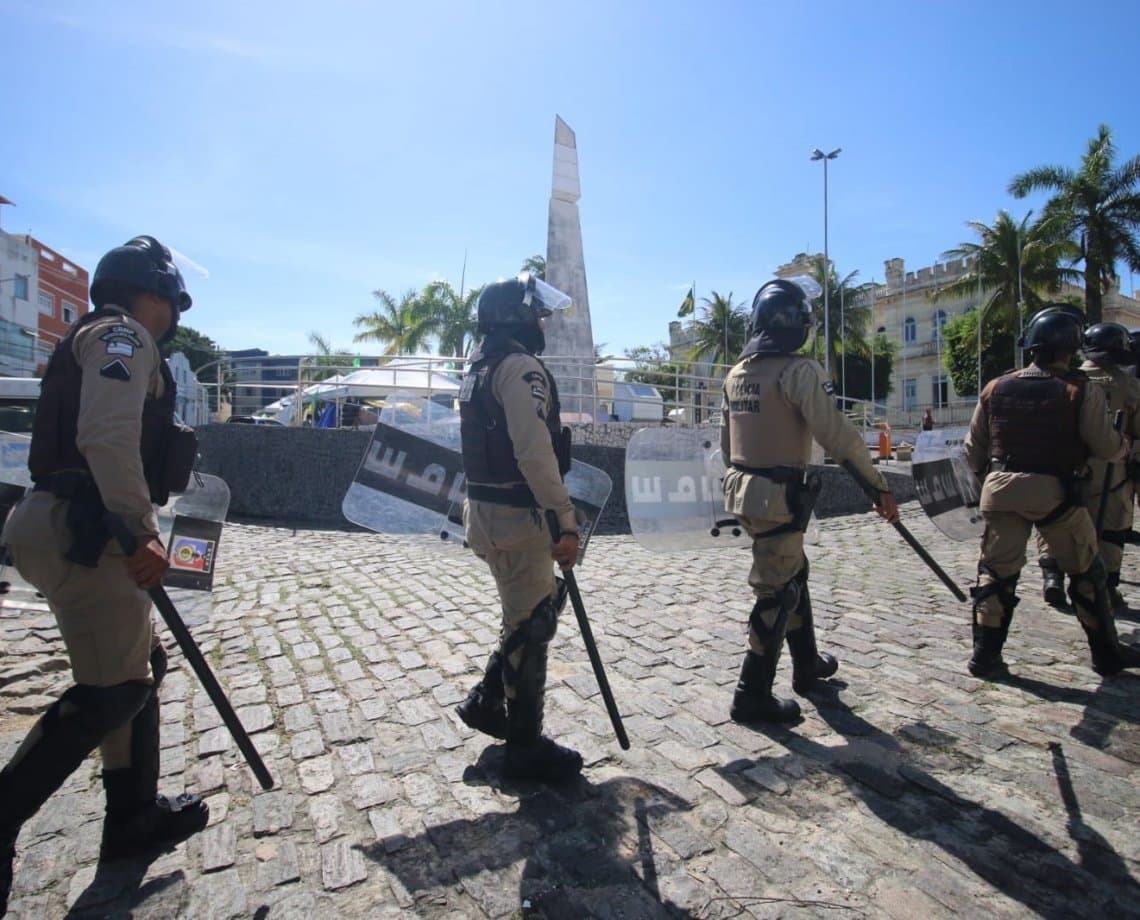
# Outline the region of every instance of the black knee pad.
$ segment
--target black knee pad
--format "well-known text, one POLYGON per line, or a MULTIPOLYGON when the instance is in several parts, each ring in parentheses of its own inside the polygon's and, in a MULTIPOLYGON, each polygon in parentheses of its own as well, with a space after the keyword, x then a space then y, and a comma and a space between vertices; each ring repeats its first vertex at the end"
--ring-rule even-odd
POLYGON ((527 642, 539 644, 548 644, 556 634, 559 609, 556 598, 546 598, 535 607, 523 628, 527 631, 527 642))
POLYGON ((62 727, 73 719, 82 726, 86 733, 101 737, 129 722, 140 712, 153 693, 152 685, 136 682, 127 682, 110 687, 99 687, 88 685, 74 685, 65 692, 60 699, 55 721, 62 727))
POLYGON ((168 671, 168 656, 161 643, 153 647, 150 657, 150 664, 154 681, 153 686, 156 692, 168 671))
POLYGON ((1093 592, 1093 602, 1098 604, 1102 597, 1107 598, 1107 569, 1101 556, 1097 554, 1089 568, 1083 572, 1070 576, 1070 583, 1068 591, 1070 599, 1075 605, 1079 602, 1087 604, 1089 599, 1079 593, 1078 588, 1084 585, 1090 586, 1093 592))

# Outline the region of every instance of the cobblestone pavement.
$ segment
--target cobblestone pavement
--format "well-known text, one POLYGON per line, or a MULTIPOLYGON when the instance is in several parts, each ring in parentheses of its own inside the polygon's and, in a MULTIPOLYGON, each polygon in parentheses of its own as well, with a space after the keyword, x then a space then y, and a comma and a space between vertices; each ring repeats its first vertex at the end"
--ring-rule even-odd
MULTIPOLYGON (((254 918, 517 917, 1140 917, 1140 677, 1097 678, 1076 620, 1041 603, 1031 565, 1006 653, 1016 678, 1001 686, 968 677, 968 615, 886 524, 861 516, 827 520, 809 553, 821 647, 839 655, 842 667, 825 692, 801 701, 806 718, 793 728, 752 731, 726 719, 745 642, 747 551, 653 556, 626 537, 598 538, 578 576, 633 747, 624 753, 614 740, 574 619, 567 611, 551 651, 547 728, 584 753, 583 780, 558 790, 501 780, 502 748, 462 726, 452 709, 478 674, 498 630, 491 580, 482 565, 465 553, 443 554, 408 538, 230 524, 224 537, 213 613, 195 632, 279 784, 262 793, 179 654, 163 689, 163 789, 208 795, 213 817, 208 831, 151 861, 96 863, 102 799, 94 756, 22 831, 11 916, 254 918)), ((51 616, 29 591, 16 587, 0 609, 0 754, 6 761, 32 720, 68 682, 68 672, 51 616)), ((972 580, 975 547, 942 539, 911 502, 903 519, 963 585, 972 580)), ((1137 639, 1137 617, 1120 620, 1121 636, 1137 639)), ((786 654, 776 688, 791 693, 786 654)))

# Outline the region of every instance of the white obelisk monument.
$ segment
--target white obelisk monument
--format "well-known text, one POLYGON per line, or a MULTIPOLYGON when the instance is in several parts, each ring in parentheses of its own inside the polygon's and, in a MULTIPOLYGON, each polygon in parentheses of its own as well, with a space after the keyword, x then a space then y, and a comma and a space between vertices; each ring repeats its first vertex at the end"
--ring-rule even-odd
POLYGON ((557 313, 547 321, 545 355, 550 357, 549 366, 556 379, 564 413, 586 413, 593 416, 595 387, 594 368, 594 349, 578 203, 580 196, 580 188, 575 134, 561 118, 556 115, 552 194, 549 205, 546 281, 572 297, 573 308, 569 313, 557 313))

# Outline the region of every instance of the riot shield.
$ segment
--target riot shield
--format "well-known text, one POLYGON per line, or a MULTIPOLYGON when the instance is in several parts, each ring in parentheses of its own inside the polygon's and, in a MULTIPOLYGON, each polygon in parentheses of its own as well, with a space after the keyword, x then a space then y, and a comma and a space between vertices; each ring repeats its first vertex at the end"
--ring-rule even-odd
MULTIPOLYGON (((726 467, 720 450, 718 429, 670 428, 646 428, 635 432, 627 447, 625 470, 627 511, 633 537, 644 547, 656 552, 688 551, 721 547, 741 541, 750 542, 749 536, 724 506, 723 481, 726 467)), ((818 543, 818 525, 813 515, 805 536, 805 542, 818 543)))
POLYGON ((208 621, 213 611, 211 593, 220 539, 230 500, 230 489, 220 477, 193 472, 186 491, 171 497, 167 504, 157 508, 161 539, 167 547, 171 566, 162 581, 187 626, 197 626, 208 621))
POLYGON ((979 507, 980 485, 966 462, 964 443, 968 428, 960 427, 921 432, 915 446, 912 462, 912 476, 916 491, 923 509, 942 533, 956 541, 977 540, 983 535, 984 519, 979 507))
MULTIPOLYGON (((463 546, 462 503, 467 490, 462 464, 459 413, 420 397, 395 394, 388 398, 356 475, 342 502, 342 512, 347 520, 378 533, 423 536, 440 548, 463 546)), ((599 469, 574 459, 565 480, 579 520, 579 562, 582 558, 613 485, 608 475, 599 469)))

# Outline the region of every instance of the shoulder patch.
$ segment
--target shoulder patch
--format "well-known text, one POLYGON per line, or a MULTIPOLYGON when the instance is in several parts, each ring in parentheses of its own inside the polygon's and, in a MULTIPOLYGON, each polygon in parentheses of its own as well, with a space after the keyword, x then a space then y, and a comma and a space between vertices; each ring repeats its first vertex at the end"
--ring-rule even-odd
POLYGON ((833 381, 827 380, 822 384, 823 389, 829 396, 833 396, 835 392, 835 389, 833 381))
POLYGON ((132 357, 136 347, 129 342, 124 340, 113 340, 107 342, 106 349, 106 354, 122 355, 128 357, 132 357))
POLYGON ((523 380, 533 384, 538 383, 545 385, 546 381, 546 377, 541 371, 530 371, 523 374, 523 380))
POLYGON ((132 377, 129 369, 120 358, 100 367, 99 375, 112 379, 124 381, 129 381, 132 377))
POLYGON ((143 343, 137 333, 131 326, 119 323, 112 326, 101 333, 100 339, 108 344, 119 341, 127 343, 136 347, 142 347, 143 343))

